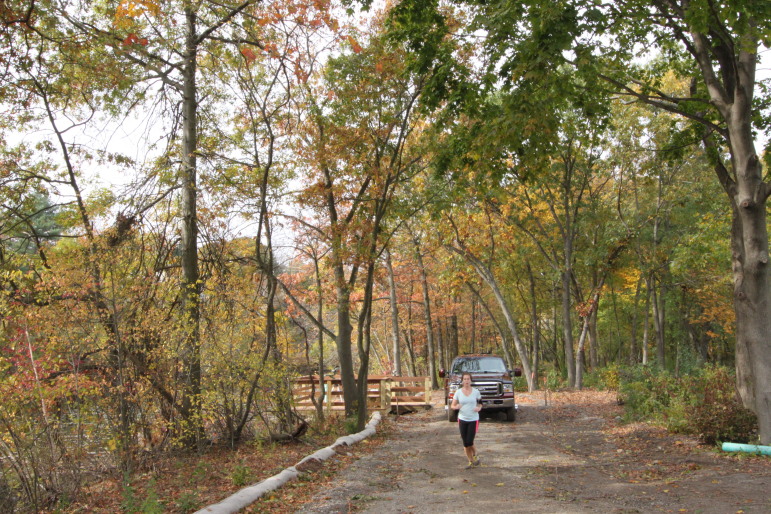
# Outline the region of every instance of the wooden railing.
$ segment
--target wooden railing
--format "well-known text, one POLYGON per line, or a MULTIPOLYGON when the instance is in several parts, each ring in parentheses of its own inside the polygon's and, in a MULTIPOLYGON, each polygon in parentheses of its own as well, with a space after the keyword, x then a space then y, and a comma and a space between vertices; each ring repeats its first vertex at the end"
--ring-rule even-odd
MULTIPOLYGON (((367 380, 367 404, 368 410, 389 411, 400 406, 405 407, 425 407, 430 405, 431 399, 431 386, 429 377, 384 376, 369 376, 367 380)), ((293 392, 295 408, 299 410, 316 410, 311 398, 312 393, 318 401, 321 395, 322 385, 318 376, 303 376, 293 380, 293 392)), ((344 410, 344 404, 342 382, 339 375, 323 378, 323 408, 327 412, 344 410)))

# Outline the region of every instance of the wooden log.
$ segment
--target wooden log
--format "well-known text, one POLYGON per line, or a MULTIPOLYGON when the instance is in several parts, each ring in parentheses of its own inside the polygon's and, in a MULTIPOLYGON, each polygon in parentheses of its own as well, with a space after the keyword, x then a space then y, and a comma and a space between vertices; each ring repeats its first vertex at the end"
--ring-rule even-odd
POLYGON ((350 446, 376 433, 376 427, 381 419, 380 412, 376 411, 363 431, 347 436, 340 437, 330 446, 322 449, 304 458, 294 466, 285 469, 279 473, 257 484, 244 488, 220 502, 200 509, 196 514, 232 514, 250 505, 267 493, 276 489, 297 478, 302 470, 310 470, 320 462, 328 459, 337 454, 336 448, 343 445, 350 446))

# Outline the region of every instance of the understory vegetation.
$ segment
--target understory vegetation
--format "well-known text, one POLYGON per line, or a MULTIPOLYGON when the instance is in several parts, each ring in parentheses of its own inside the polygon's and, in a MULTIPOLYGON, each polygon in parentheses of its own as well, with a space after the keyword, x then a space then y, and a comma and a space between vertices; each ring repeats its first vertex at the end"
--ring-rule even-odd
MULTIPOLYGON (((695 362, 677 372, 662 369, 654 365, 612 365, 589 372, 585 380, 585 388, 606 391, 617 391, 618 401, 624 408, 624 422, 646 422, 661 426, 673 433, 680 433, 695 436, 702 444, 713 445, 723 442, 757 443, 757 417, 742 405, 736 391, 734 371, 724 365, 695 362)), ((567 385, 564 377, 553 370, 546 373, 545 388, 553 391, 566 389, 567 385)), ((517 387, 521 391, 525 391, 524 383, 520 380, 517 387)))
POLYGON ((757 417, 742 405, 736 390, 734 373, 723 365, 707 364, 679 375, 649 367, 637 366, 617 370, 619 383, 619 400, 624 403, 626 421, 648 421, 661 424, 673 432, 693 435, 706 444, 715 444, 721 442, 733 442, 744 443, 757 442, 757 417))

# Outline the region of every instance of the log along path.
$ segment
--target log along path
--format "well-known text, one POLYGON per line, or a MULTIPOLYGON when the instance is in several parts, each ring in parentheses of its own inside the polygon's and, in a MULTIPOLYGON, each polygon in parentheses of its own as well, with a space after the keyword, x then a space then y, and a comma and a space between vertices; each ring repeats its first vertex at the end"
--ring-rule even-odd
POLYGON ((617 407, 615 393, 577 391, 547 395, 542 392, 518 395, 519 412, 515 423, 482 418, 476 441, 482 466, 467 470, 456 423, 447 422, 441 392, 433 392, 432 410, 398 417, 393 435, 383 444, 350 465, 298 512, 308 513, 338 513, 357 512, 388 513, 459 512, 463 513, 502 512, 576 513, 593 512, 638 512, 771 513, 771 458, 720 453, 712 447, 699 447, 695 440, 643 424, 620 424, 621 407, 617 407))

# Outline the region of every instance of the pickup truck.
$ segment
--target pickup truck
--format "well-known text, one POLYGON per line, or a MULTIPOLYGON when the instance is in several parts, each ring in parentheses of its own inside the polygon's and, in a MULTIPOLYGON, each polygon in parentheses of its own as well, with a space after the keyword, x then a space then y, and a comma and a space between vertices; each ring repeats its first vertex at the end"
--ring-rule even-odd
POLYGON ((516 408, 513 381, 513 377, 522 375, 519 367, 512 370, 507 369, 505 362, 501 357, 487 354, 470 354, 459 356, 455 358, 449 370, 440 369, 439 376, 444 379, 445 399, 445 408, 447 412, 448 421, 453 422, 457 421, 458 411, 450 408, 455 391, 461 387, 462 372, 471 372, 472 386, 480 391, 482 398, 482 413, 504 412, 508 421, 514 421, 516 416, 516 408))

